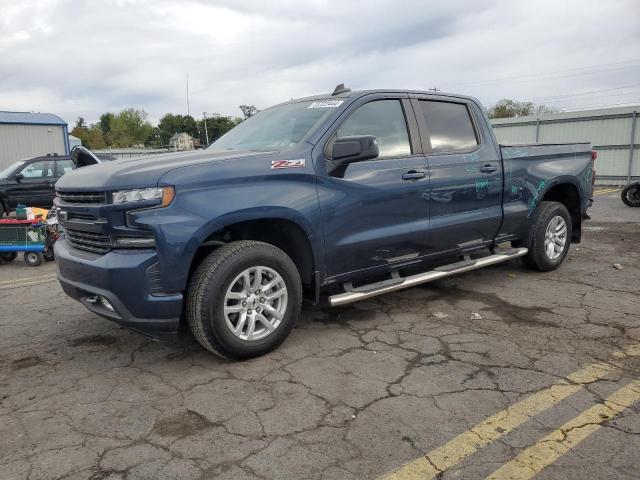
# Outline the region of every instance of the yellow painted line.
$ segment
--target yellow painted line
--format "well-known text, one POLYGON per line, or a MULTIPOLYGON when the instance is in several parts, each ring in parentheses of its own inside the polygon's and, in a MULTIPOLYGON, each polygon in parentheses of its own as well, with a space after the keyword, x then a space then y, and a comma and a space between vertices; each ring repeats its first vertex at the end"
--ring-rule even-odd
POLYGON ((607 189, 609 190, 604 190, 594 191, 593 194, 596 195, 600 195, 604 194, 615 193, 620 191, 620 189, 607 189))
POLYGON ((488 476, 486 480, 525 480, 531 478, 576 446, 590 435, 602 427, 602 423, 613 418, 624 410, 640 400, 640 379, 626 385, 605 399, 603 403, 595 405, 569 421, 533 445, 522 452, 511 461, 505 464, 488 476))
MULTIPOLYGON (((472 454, 515 429, 538 414, 550 408, 581 389, 583 385, 597 381, 616 369, 614 365, 603 363, 595 363, 587 366, 571 374, 567 377, 573 384, 556 384, 532 395, 491 416, 445 444, 431 451, 425 455, 407 464, 383 478, 387 480, 423 480, 432 479, 446 470, 459 463, 472 454)), ((640 355, 640 344, 636 344, 615 353, 617 358, 640 355)))

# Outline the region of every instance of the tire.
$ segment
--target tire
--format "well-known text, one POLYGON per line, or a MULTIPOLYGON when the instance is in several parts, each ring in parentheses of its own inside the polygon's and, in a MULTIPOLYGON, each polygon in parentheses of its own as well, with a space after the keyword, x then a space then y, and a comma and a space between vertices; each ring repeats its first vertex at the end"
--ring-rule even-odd
POLYGON ((25 264, 31 267, 35 267, 40 266, 43 260, 43 254, 40 252, 25 252, 23 257, 25 264))
POLYGON ((55 255, 53 249, 54 248, 49 248, 43 252, 43 256, 44 260, 48 262, 56 260, 55 259, 55 255))
POLYGON ((237 360, 260 356, 277 348, 289 335, 298 319, 302 302, 302 287, 299 273, 293 261, 281 250, 272 245, 255 241, 238 241, 220 247, 207 256, 196 269, 189 283, 186 298, 186 315, 188 324, 193 335, 204 348, 225 358, 237 360), (257 296, 256 279, 260 268, 260 284, 265 286, 280 279, 276 285, 257 296), (255 319, 268 317, 275 323, 264 322, 255 319), (241 311, 237 313, 224 312, 226 308, 241 311), (277 310, 280 319, 270 313, 277 310), (243 273, 248 272, 248 285, 243 273), (246 290, 251 290, 251 297, 246 296, 246 290), (251 330, 252 317, 255 328, 251 330), (267 324, 274 330, 268 331, 267 324), (267 296, 277 297, 267 300, 267 296))
POLYGON ((640 183, 633 183, 624 188, 621 193, 621 198, 624 203, 628 206, 633 207, 640 207, 640 183))
POLYGON ((564 260, 570 248, 572 233, 572 224, 570 215, 566 207, 562 204, 557 202, 543 201, 540 204, 534 216, 528 240, 524 245, 528 247, 529 251, 523 258, 525 265, 532 269, 540 271, 550 271, 556 269, 564 260), (564 235, 564 243, 558 251, 560 239, 555 242, 550 242, 554 248, 551 256, 548 251, 547 236, 549 232, 548 229, 561 231, 561 223, 558 217, 562 219, 566 228, 564 235), (549 224, 553 221, 557 221, 556 228, 549 224))
POLYGON ((0 257, 3 261, 8 263, 14 261, 17 257, 17 253, 15 252, 3 252, 0 256, 0 257))

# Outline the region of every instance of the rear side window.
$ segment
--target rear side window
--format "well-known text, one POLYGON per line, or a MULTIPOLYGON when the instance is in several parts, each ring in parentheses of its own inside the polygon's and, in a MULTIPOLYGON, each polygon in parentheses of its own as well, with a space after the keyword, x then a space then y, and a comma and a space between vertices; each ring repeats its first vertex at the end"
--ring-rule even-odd
POLYGON ((370 102, 360 107, 344 121, 337 131, 337 137, 360 135, 372 135, 376 137, 379 149, 379 157, 397 157, 411 155, 411 150, 405 117, 399 100, 380 100, 370 102))
POLYGON ((57 176, 61 176, 75 169, 75 166, 72 160, 58 160, 57 165, 57 176))
POLYGON ((466 104, 436 101, 420 101, 421 109, 424 116, 429 131, 432 149, 432 153, 451 153, 469 151, 476 147, 479 143, 466 104))

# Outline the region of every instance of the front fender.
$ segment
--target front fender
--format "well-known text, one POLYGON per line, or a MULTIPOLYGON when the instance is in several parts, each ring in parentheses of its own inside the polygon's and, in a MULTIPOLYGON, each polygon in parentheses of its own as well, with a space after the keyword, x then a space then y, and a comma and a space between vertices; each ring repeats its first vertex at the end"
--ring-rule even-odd
MULTIPOLYGON (((207 173, 203 170, 198 183, 189 178, 171 179, 176 188, 176 198, 171 206, 158 212, 157 222, 151 225, 148 219, 141 221, 156 230, 162 275, 170 292, 183 291, 186 287, 192 261, 203 242, 217 232, 231 225, 252 220, 280 219, 289 221, 300 227, 309 240, 315 265, 320 269, 324 269, 321 221, 314 173, 310 171, 269 173, 261 176, 246 178, 213 178, 208 183, 202 177, 207 173)), ((197 168, 188 173, 195 176, 197 168)))

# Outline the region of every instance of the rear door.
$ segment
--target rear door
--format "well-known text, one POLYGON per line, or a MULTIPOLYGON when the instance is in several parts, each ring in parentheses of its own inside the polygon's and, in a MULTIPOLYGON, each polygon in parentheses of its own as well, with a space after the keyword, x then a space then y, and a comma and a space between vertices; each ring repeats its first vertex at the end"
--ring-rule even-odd
POLYGON ((409 100, 400 96, 370 95, 355 102, 345 114, 346 118, 338 120, 339 124, 328 136, 374 135, 377 139, 380 154, 378 158, 350 164, 344 169, 332 171, 328 169, 325 175, 318 175, 318 189, 325 240, 328 276, 333 277, 379 267, 391 268, 415 262, 426 251, 427 237, 427 210, 428 172, 425 158, 422 154, 416 122, 409 100))
POLYGON ((498 231, 502 218, 502 167, 499 155, 489 135, 482 128, 484 118, 474 102, 448 97, 438 97, 424 96, 412 100, 421 129, 430 172, 429 209, 430 230, 429 243, 430 254, 463 251, 491 243, 498 231))

